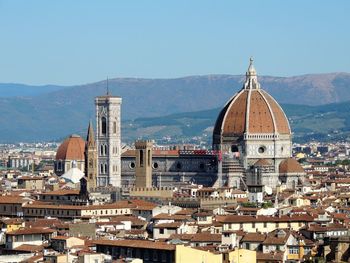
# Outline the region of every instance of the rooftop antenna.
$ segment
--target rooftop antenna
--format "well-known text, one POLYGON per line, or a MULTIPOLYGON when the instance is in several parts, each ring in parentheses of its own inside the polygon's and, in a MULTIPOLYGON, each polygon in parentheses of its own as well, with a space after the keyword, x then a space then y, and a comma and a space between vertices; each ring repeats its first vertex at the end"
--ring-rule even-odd
POLYGON ((109 80, 107 75, 107 83, 106 81, 107 87, 106 86, 107 90, 107 96, 111 95, 109 93, 109 80))

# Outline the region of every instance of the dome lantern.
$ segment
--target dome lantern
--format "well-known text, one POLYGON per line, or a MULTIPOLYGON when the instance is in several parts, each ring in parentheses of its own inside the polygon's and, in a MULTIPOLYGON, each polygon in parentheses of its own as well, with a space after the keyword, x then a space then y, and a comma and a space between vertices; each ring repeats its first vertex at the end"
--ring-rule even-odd
POLYGON ((258 82, 257 77, 257 73, 253 64, 253 58, 251 56, 250 60, 250 63, 248 69, 246 73, 246 80, 244 84, 244 89, 260 89, 260 85, 258 82))

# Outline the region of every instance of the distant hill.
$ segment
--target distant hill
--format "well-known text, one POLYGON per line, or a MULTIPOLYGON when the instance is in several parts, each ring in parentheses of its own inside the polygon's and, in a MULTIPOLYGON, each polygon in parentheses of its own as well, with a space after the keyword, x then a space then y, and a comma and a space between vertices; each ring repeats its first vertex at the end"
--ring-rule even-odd
POLYGON ((64 89, 66 87, 62 86, 52 85, 34 86, 21 84, 5 83, 0 83, 0 97, 22 97, 35 96, 55 91, 64 89))
MULTIPOLYGON (((73 133, 84 133, 89 119, 95 120, 94 107, 94 97, 106 93, 106 80, 94 83, 77 86, 65 87, 55 86, 39 87, 14 84, 0 84, 0 142, 31 141, 59 139, 73 133)), ((184 112, 193 112, 222 107, 229 98, 242 87, 244 76, 220 75, 208 75, 204 76, 196 76, 173 79, 147 79, 127 78, 109 79, 109 86, 112 94, 123 98, 122 115, 122 120, 132 120, 143 117, 155 117, 184 112)), ((350 100, 350 74, 345 73, 324 74, 308 75, 284 78, 280 77, 263 76, 259 77, 262 87, 272 94, 280 103, 291 104, 320 105, 330 103, 336 103, 350 100)))
MULTIPOLYGON (((219 112, 221 108, 216 108, 211 110, 173 114, 161 117, 149 118, 139 118, 132 121, 127 121, 123 122, 123 140, 131 142, 137 138, 144 138, 149 139, 156 138, 161 142, 166 142, 170 136, 172 141, 181 142, 204 142, 210 145, 212 138, 212 129, 219 112)), ((350 100, 349 102, 329 104, 318 106, 314 106, 283 104, 281 105, 285 112, 289 120, 292 127, 294 142, 304 142, 312 140, 326 141, 343 140, 350 140, 350 100)))

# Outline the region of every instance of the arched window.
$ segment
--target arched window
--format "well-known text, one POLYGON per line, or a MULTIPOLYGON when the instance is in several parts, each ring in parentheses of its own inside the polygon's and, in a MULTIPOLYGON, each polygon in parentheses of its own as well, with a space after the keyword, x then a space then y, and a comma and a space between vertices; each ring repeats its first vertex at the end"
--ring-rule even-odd
POLYGON ((104 136, 107 132, 107 124, 106 117, 102 117, 101 120, 101 132, 104 136))
POLYGON ((104 145, 104 155, 107 155, 107 145, 104 145))
POLYGON ((239 151, 237 146, 236 145, 232 145, 231 148, 231 152, 238 152, 239 151))
POLYGON ((104 168, 102 163, 100 166, 100 173, 103 174, 104 173, 104 169, 102 168, 104 168))
POLYGON ((140 167, 143 167, 144 159, 143 154, 143 150, 140 150, 140 167))
POLYGON ((105 164, 105 173, 108 173, 107 166, 107 164, 105 164))
POLYGON ((182 167, 182 165, 179 161, 176 166, 177 169, 181 169, 182 167))
POLYGON ((100 147, 100 155, 103 156, 104 154, 104 148, 102 144, 100 147))

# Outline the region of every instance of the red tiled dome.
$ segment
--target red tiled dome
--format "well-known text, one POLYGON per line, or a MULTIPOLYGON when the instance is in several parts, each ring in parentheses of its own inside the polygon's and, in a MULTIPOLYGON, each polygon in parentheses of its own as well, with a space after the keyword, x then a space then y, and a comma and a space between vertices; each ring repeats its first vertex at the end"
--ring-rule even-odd
POLYGON ((59 147, 56 154, 56 160, 83 160, 85 159, 84 155, 85 147, 85 142, 80 136, 76 135, 71 135, 69 138, 65 139, 61 145, 59 147))
POLYGON ((254 166, 257 167, 266 166, 270 166, 272 165, 271 162, 266 159, 259 159, 258 161, 254 163, 254 166))
POLYGON ((289 123, 282 109, 279 105, 268 93, 261 89, 253 90, 245 90, 243 89, 231 99, 220 113, 215 125, 214 132, 217 134, 221 132, 223 136, 242 135, 246 132, 257 134, 258 133, 269 133, 290 134, 290 130, 289 123))
POLYGON ((282 173, 304 173, 304 170, 300 164, 295 159, 291 158, 287 158, 280 163, 279 168, 279 172, 282 173))
POLYGON ((220 136, 225 136, 232 137, 241 136, 246 133, 255 134, 283 134, 290 135, 291 132, 288 120, 280 105, 267 92, 260 88, 255 70, 251 63, 246 76, 246 81, 241 91, 240 91, 230 99, 221 111, 216 121, 214 128, 214 138, 218 138, 220 136))

